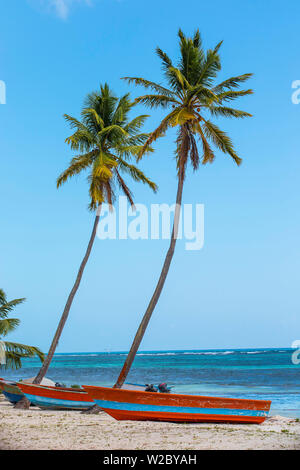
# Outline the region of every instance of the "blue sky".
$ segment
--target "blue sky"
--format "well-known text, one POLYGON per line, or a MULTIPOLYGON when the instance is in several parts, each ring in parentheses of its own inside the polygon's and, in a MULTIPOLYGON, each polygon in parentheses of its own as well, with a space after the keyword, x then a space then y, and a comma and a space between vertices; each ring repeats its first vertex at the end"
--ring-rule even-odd
MULTIPOLYGON (((57 192, 54 180, 73 156, 63 141, 70 132, 62 117, 64 112, 78 117, 84 96, 106 80, 118 95, 130 90, 135 97, 139 90, 128 87, 119 77, 126 75, 138 75, 161 82, 160 64, 154 53, 157 44, 175 58, 177 54, 177 31, 180 26, 187 35, 200 28, 206 48, 224 40, 221 52, 223 67, 219 78, 250 72, 255 73, 250 85, 256 93, 240 101, 239 106, 255 116, 245 121, 219 121, 232 137, 244 163, 238 168, 220 152, 213 165, 202 167, 196 175, 189 172, 184 192, 184 203, 205 203, 205 244, 201 251, 185 251, 183 242, 179 242, 166 285, 143 342, 142 349, 182 349, 262 347, 287 347, 300 336, 299 293, 299 202, 299 139, 300 105, 291 104, 292 82, 300 79, 298 46, 300 4, 297 0, 268 2, 259 0, 205 2, 193 0, 186 3, 176 0, 143 2, 135 0, 43 0, 11 0, 2 5, 0 41, 0 79, 5 81, 7 89, 7 105, 0 105, 1 205, 1 245, 0 284, 11 298, 24 296, 28 301, 16 311, 23 324, 11 339, 36 345, 47 350, 89 238, 94 216, 87 211, 88 197, 86 179, 80 176, 57 192)), ((58 351, 78 351, 127 350, 153 290, 168 246, 168 241, 102 241, 97 239, 78 294, 74 302, 58 351)), ((143 161, 142 167, 158 184, 160 189, 156 196, 142 186, 133 186, 136 201, 147 203, 174 202, 176 187, 173 135, 169 134, 157 144, 155 154, 143 161)), ((151 130, 163 114, 155 112, 147 122, 146 129, 151 130)))

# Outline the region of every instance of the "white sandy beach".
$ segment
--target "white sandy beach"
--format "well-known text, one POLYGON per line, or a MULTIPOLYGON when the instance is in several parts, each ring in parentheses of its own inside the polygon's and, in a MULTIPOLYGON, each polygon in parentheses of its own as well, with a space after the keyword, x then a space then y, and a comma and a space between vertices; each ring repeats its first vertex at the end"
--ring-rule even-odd
POLYGON ((271 449, 275 450, 290 449, 300 449, 300 423, 293 419, 276 416, 270 418, 260 425, 204 424, 174 424, 176 423, 116 421, 104 413, 97 415, 85 415, 75 411, 44 411, 34 407, 29 410, 16 410, 0 396, 0 450, 137 450, 169 450, 234 449, 271 449))

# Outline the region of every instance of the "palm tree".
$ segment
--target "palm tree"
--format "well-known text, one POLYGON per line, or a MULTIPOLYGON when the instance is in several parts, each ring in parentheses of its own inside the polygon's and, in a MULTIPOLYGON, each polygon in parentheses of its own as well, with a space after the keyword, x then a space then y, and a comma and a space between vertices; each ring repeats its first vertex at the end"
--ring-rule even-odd
POLYGON ((152 314, 161 294, 174 253, 177 238, 184 180, 188 163, 192 166, 193 170, 197 170, 200 164, 212 163, 215 157, 214 151, 211 144, 232 158, 236 164, 240 166, 241 160, 234 149, 232 142, 226 133, 211 121, 210 117, 227 117, 242 118, 251 116, 249 113, 229 107, 227 103, 241 97, 253 93, 250 89, 238 90, 239 86, 251 77, 249 73, 232 77, 215 85, 215 80, 221 68, 219 51, 222 41, 215 48, 204 51, 199 31, 194 34, 193 38, 188 38, 179 29, 180 58, 178 64, 174 65, 166 53, 159 48, 155 50, 161 61, 165 79, 167 83, 166 87, 146 79, 135 77, 124 77, 128 82, 148 88, 153 92, 136 98, 136 103, 140 103, 152 108, 164 108, 167 113, 159 125, 150 135, 139 154, 138 158, 142 157, 152 143, 165 134, 168 129, 174 127, 178 128, 176 144, 176 156, 178 183, 173 227, 170 244, 156 288, 136 334, 130 350, 118 379, 114 387, 119 388, 123 385, 144 335, 152 314), (196 138, 201 145, 201 151, 198 147, 196 138))
POLYGON ((39 384, 46 374, 54 354, 68 316, 75 295, 79 287, 83 272, 91 252, 95 238, 99 221, 102 203, 106 202, 111 206, 115 198, 115 185, 119 186, 121 191, 126 195, 132 207, 134 206, 132 193, 123 178, 123 173, 127 174, 135 181, 145 183, 154 191, 158 190, 156 185, 138 168, 129 161, 138 155, 147 139, 149 134, 139 132, 148 116, 142 114, 129 121, 129 114, 134 104, 127 94, 118 99, 112 92, 107 84, 100 87, 100 92, 94 92, 88 95, 81 113, 81 121, 68 115, 64 116, 66 120, 75 131, 66 141, 72 149, 81 153, 72 159, 69 166, 57 179, 57 187, 59 187, 72 177, 84 171, 89 170, 88 176, 90 201, 89 206, 90 210, 97 211, 91 235, 86 252, 82 261, 73 287, 68 298, 47 356, 42 367, 34 380, 34 384, 39 384))
POLYGON ((22 359, 37 356, 42 362, 44 359, 44 355, 39 348, 18 343, 4 341, 4 337, 13 332, 20 324, 20 320, 17 318, 8 318, 8 316, 14 309, 18 305, 22 304, 26 300, 25 298, 15 299, 8 302, 4 291, 0 288, 0 367, 2 366, 6 369, 18 369, 22 367, 22 359))

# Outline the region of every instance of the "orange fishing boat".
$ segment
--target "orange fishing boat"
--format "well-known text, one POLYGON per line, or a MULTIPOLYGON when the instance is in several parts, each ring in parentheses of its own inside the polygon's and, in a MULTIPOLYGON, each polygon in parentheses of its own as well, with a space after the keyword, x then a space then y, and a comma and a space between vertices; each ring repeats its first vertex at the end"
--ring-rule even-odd
POLYGON ((18 387, 28 399, 31 403, 43 409, 54 409, 77 410, 86 410, 94 405, 93 401, 83 389, 71 388, 56 387, 36 385, 32 384, 18 383, 18 387))
MULTIPOLYGON (((21 398, 25 395, 31 404, 43 409, 70 410, 87 410, 95 405, 94 401, 89 396, 85 390, 81 388, 75 388, 57 387, 41 385, 22 383, 16 383, 16 388, 21 398)), ((144 386, 136 384, 126 384, 122 387, 135 390, 145 390, 144 386)), ((1 380, 0 382, 0 388, 1 386, 1 380)))
POLYGON ((144 420, 178 422, 212 422, 243 423, 261 423, 266 419, 272 401, 213 397, 189 395, 158 393, 151 392, 100 387, 83 385, 83 387, 94 402, 108 414, 117 420, 144 420))

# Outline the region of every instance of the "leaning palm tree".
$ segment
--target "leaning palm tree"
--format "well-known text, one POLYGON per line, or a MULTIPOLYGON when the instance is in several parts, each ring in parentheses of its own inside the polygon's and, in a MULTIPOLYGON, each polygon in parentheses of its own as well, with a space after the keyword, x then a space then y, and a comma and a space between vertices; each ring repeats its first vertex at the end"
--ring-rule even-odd
MULTIPOLYGON (((148 115, 140 115, 129 121, 129 114, 133 106, 128 94, 118 99, 106 84, 100 87, 100 92, 94 92, 88 95, 81 113, 81 121, 65 114, 65 119, 75 131, 66 141, 70 145, 71 149, 81 153, 72 159, 70 165, 59 177, 57 181, 57 187, 59 187, 72 177, 89 169, 88 177, 90 202, 89 206, 90 210, 97 211, 91 235, 86 252, 82 261, 73 287, 69 295, 46 359, 33 383, 39 384, 46 375, 70 311, 73 300, 78 288, 96 236, 102 204, 106 202, 111 206, 115 198, 115 188, 117 184, 127 197, 132 207, 134 206, 132 193, 123 178, 124 173, 130 176, 134 181, 143 183, 149 186, 152 190, 156 191, 157 187, 141 170, 131 163, 130 158, 137 157, 149 135, 140 131, 148 115)), ((21 407, 29 406, 27 402, 21 400, 18 404, 21 407)), ((151 151, 149 145, 147 150, 151 151)))
POLYGON ((44 355, 39 348, 18 343, 5 341, 4 339, 8 334, 13 332, 20 324, 20 320, 17 318, 9 318, 9 314, 13 311, 15 307, 23 303, 27 299, 23 298, 8 301, 5 292, 0 288, 0 367, 7 369, 18 369, 22 367, 22 359, 34 357, 37 356, 42 362, 44 359, 44 355))
POLYGON ((212 144, 219 150, 228 155, 240 166, 241 160, 234 149, 231 139, 210 119, 217 117, 243 118, 251 115, 246 112, 230 107, 227 103, 241 97, 253 93, 250 89, 238 90, 240 84, 245 82, 252 74, 246 74, 235 76, 215 84, 216 77, 221 68, 219 51, 222 41, 216 47, 205 52, 202 46, 199 30, 192 38, 187 38, 179 29, 180 58, 178 64, 174 65, 168 55, 159 48, 155 50, 161 60, 163 70, 167 85, 163 86, 154 82, 139 77, 123 77, 129 82, 149 89, 153 92, 136 98, 136 103, 144 104, 150 108, 162 108, 167 110, 167 114, 156 129, 149 136, 138 156, 139 159, 145 154, 154 141, 164 135, 169 128, 177 127, 176 154, 178 181, 173 227, 170 244, 156 288, 141 322, 119 377, 114 387, 119 388, 123 385, 144 335, 152 314, 161 294, 174 253, 177 236, 183 189, 187 165, 191 163, 193 170, 197 170, 200 165, 213 162, 215 155, 212 144), (198 147, 197 138, 201 146, 201 151, 198 147))

